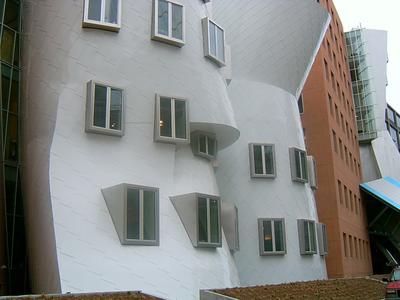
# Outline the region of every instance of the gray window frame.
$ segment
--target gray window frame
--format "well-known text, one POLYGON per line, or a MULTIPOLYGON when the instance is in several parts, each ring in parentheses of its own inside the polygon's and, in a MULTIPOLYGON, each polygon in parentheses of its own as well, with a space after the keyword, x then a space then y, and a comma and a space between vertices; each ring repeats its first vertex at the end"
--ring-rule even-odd
POLYGON ((196 214, 197 236, 197 247, 212 248, 222 247, 222 234, 221 225, 222 227, 221 220, 221 201, 220 197, 213 196, 205 194, 196 193, 196 214), (203 242, 199 241, 200 229, 200 223, 198 218, 199 208, 199 198, 203 198, 207 199, 207 225, 208 231, 207 235, 208 242, 203 242), (215 200, 217 200, 218 206, 218 224, 219 238, 219 242, 215 243, 210 242, 211 237, 210 222, 210 199, 215 200))
POLYGON ((154 142, 161 142, 177 144, 186 144, 190 143, 190 136, 189 111, 188 100, 184 98, 164 95, 156 94, 155 116, 154 133, 154 142), (171 117, 172 137, 161 136, 160 131, 160 98, 167 98, 171 99, 171 117), (185 103, 186 117, 186 138, 184 139, 180 138, 176 138, 175 114, 175 109, 173 104, 175 100, 183 101, 185 103))
POLYGON ((327 227, 325 224, 321 223, 317 223, 316 226, 317 232, 318 244, 319 252, 320 256, 324 256, 328 255, 328 248, 327 231, 327 227))
MULTIPOLYGON (((215 63, 220 67, 222 67, 226 65, 226 43, 225 32, 224 28, 212 20, 207 17, 206 17, 202 19, 203 36, 203 40, 204 56, 208 58, 215 63), (223 34, 223 50, 224 56, 223 61, 220 57, 215 56, 211 53, 210 44, 211 46, 210 40, 210 36, 209 32, 210 28, 210 22, 214 24, 217 27, 222 30, 223 34)), ((218 45, 217 41, 216 43, 216 47, 218 45)))
POLYGON ((309 177, 307 166, 307 155, 306 151, 295 147, 291 147, 293 148, 289 148, 290 164, 292 181, 304 183, 308 183, 308 175, 309 177), (300 163, 300 172, 302 177, 297 177, 297 169, 295 155, 300 155, 299 159, 300 163), (305 169, 305 173, 303 167, 302 169, 301 158, 301 154, 304 154, 305 158, 305 165, 304 163, 305 169))
POLYGON ((251 178, 275 178, 277 173, 276 168, 276 161, 275 146, 274 144, 264 143, 249 143, 249 147, 250 167, 250 172, 251 178), (254 146, 261 146, 262 154, 262 156, 263 174, 256 174, 255 171, 254 150, 254 146), (271 147, 272 147, 272 151, 273 159, 272 157, 273 165, 273 173, 271 174, 267 174, 266 171, 265 154, 264 156, 265 150, 264 146, 271 147))
POLYGON ((259 250, 260 256, 284 255, 287 253, 286 242, 286 238, 285 219, 283 218, 258 218, 258 223, 259 245, 259 250), (264 222, 267 222, 271 222, 271 229, 273 242, 272 243, 273 249, 276 249, 275 238, 275 221, 282 221, 283 235, 283 244, 284 250, 282 251, 275 251, 277 250, 270 251, 266 251, 264 248, 264 222))
POLYGON ((300 252, 301 255, 312 255, 317 253, 317 243, 316 236, 317 238, 316 229, 316 223, 314 220, 304 219, 299 219, 297 220, 298 228, 299 244, 300 252), (306 251, 306 245, 305 228, 305 224, 313 224, 314 226, 314 243, 315 249, 312 249, 311 245, 312 246, 310 234, 310 227, 311 226, 307 225, 308 235, 309 236, 308 245, 310 250, 306 251))
MULTIPOLYGON (((89 16, 89 4, 90 0, 84 0, 83 16, 82 25, 83 27, 90 28, 102 29, 110 31, 118 32, 121 28, 122 2, 121 0, 118 0, 117 17, 117 23, 111 23, 103 21, 100 21, 89 19, 88 14, 89 16)), ((104 16, 104 6, 105 0, 100 0, 102 1, 101 8, 101 17, 103 20, 104 16)))
POLYGON ((91 80, 87 84, 86 106, 85 127, 85 131, 89 133, 95 133, 108 135, 119 136, 123 136, 125 131, 125 92, 123 88, 112 85, 98 81, 91 80), (106 127, 100 127, 94 125, 94 113, 95 91, 95 85, 105 87, 107 88, 107 100, 106 123, 106 127), (110 104, 111 99, 110 94, 111 89, 120 90, 122 95, 121 102, 121 129, 117 130, 115 129, 109 128, 110 104))
POLYGON ((185 7, 181 2, 173 0, 165 0, 168 4, 168 35, 160 34, 158 31, 158 10, 159 0, 153 0, 152 26, 151 39, 157 41, 166 43, 174 46, 181 47, 185 45, 185 7), (182 7, 182 39, 179 39, 172 37, 172 5, 176 5, 182 7))
POLYGON ((218 146, 217 142, 216 135, 212 133, 201 131, 196 131, 192 133, 191 134, 191 140, 193 153, 198 156, 203 157, 207 159, 212 160, 216 159, 218 150, 217 147, 218 146), (206 138, 206 151, 205 153, 200 151, 200 137, 203 136, 206 138), (210 139, 214 146, 215 151, 214 155, 209 154, 208 150, 210 145, 210 139))

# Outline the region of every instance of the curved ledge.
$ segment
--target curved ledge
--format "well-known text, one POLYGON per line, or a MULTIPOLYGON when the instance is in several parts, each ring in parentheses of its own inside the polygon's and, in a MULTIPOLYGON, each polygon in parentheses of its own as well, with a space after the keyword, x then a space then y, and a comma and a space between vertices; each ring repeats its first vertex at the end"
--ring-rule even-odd
POLYGON ((202 131, 216 134, 217 144, 218 150, 224 149, 234 143, 238 139, 240 135, 240 131, 236 128, 231 126, 220 124, 213 123, 197 122, 191 122, 190 125, 191 132, 196 131, 202 131))

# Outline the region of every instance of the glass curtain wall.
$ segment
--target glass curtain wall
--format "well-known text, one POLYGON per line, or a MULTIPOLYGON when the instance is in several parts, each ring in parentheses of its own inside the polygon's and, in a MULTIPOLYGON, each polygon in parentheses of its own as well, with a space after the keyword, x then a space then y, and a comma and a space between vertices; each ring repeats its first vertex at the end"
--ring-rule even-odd
POLYGON ((1 69, 0 88, 1 92, 0 111, 0 147, 1 151, 0 162, 0 295, 12 295, 29 293, 26 251, 25 232, 22 197, 20 180, 21 176, 20 149, 20 79, 21 73, 20 64, 21 0, 0 0, 0 32, 1 42, 0 47, 1 69))

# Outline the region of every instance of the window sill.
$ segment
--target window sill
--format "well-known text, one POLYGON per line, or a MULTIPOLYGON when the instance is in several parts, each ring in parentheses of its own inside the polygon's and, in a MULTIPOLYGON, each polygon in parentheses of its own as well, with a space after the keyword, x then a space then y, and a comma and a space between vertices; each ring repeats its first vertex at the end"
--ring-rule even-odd
POLYGON ((196 248, 217 248, 222 247, 222 242, 216 243, 212 243, 198 242, 196 248))
POLYGON ((85 28, 92 28, 99 29, 116 32, 119 32, 121 26, 120 24, 108 23, 101 22, 85 19, 82 23, 82 27, 85 28))
POLYGON ((159 242, 156 240, 140 240, 126 239, 120 244, 125 245, 134 245, 151 246, 159 246, 159 242))
POLYGON ((118 136, 122 137, 124 135, 124 131, 122 130, 116 130, 104 128, 92 126, 89 126, 85 128, 85 132, 87 133, 91 133, 107 135, 114 136, 118 136))
POLYGON ((219 67, 223 67, 227 65, 226 64, 225 61, 220 60, 216 57, 208 53, 208 54, 205 55, 206 59, 207 58, 218 65, 219 67))
POLYGON ((286 255, 286 251, 276 251, 274 252, 264 252, 260 253, 260 256, 281 256, 286 255))
POLYGON ((251 174, 251 178, 267 178, 272 179, 276 178, 276 174, 251 174))
POLYGON ((165 143, 174 144, 188 144, 190 143, 190 139, 189 138, 185 139, 176 138, 160 136, 156 136, 154 139, 155 142, 165 143))
POLYGON ((304 183, 308 183, 308 179, 296 178, 292 178, 292 181, 295 182, 304 183))
POLYGON ((158 34, 153 34, 151 38, 152 40, 169 44, 174 46, 181 47, 185 45, 185 41, 183 40, 181 40, 158 34))

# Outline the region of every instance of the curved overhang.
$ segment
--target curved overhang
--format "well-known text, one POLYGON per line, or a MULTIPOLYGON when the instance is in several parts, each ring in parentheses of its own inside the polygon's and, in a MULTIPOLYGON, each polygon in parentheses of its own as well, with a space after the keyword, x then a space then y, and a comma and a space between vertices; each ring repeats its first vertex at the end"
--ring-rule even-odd
POLYGON ((238 139, 240 135, 240 131, 236 128, 232 126, 221 124, 202 122, 190 122, 190 129, 192 132, 197 131, 207 132, 212 133, 216 135, 218 149, 220 150, 226 148, 232 144, 238 139))

